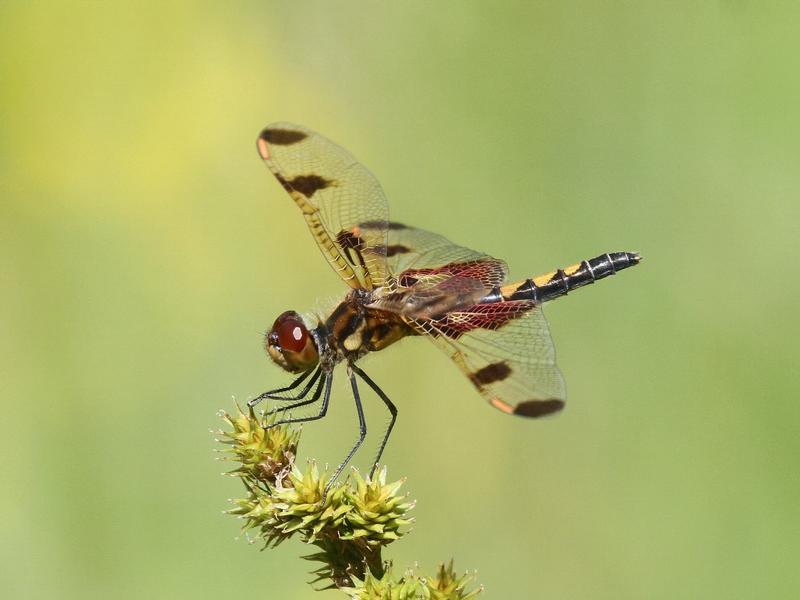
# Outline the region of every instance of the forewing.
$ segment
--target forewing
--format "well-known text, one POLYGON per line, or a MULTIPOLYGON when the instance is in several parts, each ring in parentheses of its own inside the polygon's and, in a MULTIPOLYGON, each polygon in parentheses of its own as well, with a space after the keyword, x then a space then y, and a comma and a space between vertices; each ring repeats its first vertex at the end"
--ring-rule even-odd
POLYGON ((266 127, 258 137, 257 146, 260 155, 271 171, 300 208, 314 238, 327 259, 347 284, 354 288, 373 289, 384 284, 387 272, 386 261, 388 206, 384 193, 377 179, 347 151, 323 136, 302 126, 289 123, 275 123, 266 127), (359 223, 370 223, 370 227, 362 229, 359 223))
POLYGON ((565 398, 565 384, 555 361, 555 352, 547 322, 540 306, 530 301, 509 301, 474 305, 464 310, 450 313, 440 319, 417 323, 416 327, 428 335, 459 367, 488 402, 505 413, 529 417, 541 417, 563 409, 565 398))

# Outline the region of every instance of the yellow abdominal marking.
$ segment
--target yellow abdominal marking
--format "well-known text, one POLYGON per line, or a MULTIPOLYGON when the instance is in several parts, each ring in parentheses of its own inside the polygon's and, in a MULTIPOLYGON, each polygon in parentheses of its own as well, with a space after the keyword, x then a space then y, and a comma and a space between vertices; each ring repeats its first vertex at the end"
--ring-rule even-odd
POLYGON ((567 276, 572 275, 580 269, 583 263, 584 262, 580 262, 569 266, 563 269, 564 272, 567 276))
POLYGON ((538 287, 544 286, 546 284, 551 280, 556 273, 556 270, 533 278, 532 280, 534 284, 538 287))

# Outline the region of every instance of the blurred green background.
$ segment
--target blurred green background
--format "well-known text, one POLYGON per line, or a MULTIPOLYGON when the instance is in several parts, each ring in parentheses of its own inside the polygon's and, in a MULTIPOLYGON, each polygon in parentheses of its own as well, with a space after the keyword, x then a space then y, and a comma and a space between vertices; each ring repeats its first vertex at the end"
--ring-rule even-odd
MULTIPOLYGON (((238 522, 219 513, 240 490, 211 453, 216 410, 287 381, 261 352, 261 334, 284 309, 308 310, 344 291, 306 232, 301 216, 255 155, 254 137, 271 120, 292 120, 313 127, 352 151, 382 180, 395 217, 508 260, 514 277, 536 274, 607 251, 638 250, 647 258, 640 267, 553 304, 547 310, 571 398, 565 413, 544 423, 510 418, 488 407, 444 355, 423 340, 409 340, 365 361, 364 367, 400 406, 400 419, 384 459, 418 501, 415 531, 385 552, 401 569, 418 561, 426 572, 453 556, 458 569, 478 569, 488 598, 787 598, 799 595, 800 511, 797 342, 800 92, 796 3, 729 1, 697 3, 481 2, 0 3, 0 366, 3 402, 0 591, 3 598, 336 598, 337 592, 313 593, 299 542, 264 553, 236 538, 238 522)), ((305 427, 302 454, 335 464, 358 432, 351 400, 339 393, 327 420, 305 427)), ((371 400, 372 442, 355 463, 369 462, 384 415, 371 400)))

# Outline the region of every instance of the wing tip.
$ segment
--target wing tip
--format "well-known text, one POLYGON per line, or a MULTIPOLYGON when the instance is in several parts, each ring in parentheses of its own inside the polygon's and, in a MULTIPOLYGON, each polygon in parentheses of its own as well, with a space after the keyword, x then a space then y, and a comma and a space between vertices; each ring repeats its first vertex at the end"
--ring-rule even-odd
POLYGON ((514 410, 514 414, 525 417, 536 418, 557 413, 563 409, 565 405, 564 401, 560 399, 551 399, 547 400, 529 400, 518 404, 514 410))
POLYGON ((539 400, 529 400, 521 402, 515 406, 513 406, 498 398, 493 398, 490 402, 494 407, 505 413, 524 417, 535 418, 546 416, 559 412, 564 408, 565 402, 559 399, 539 400))
POLYGON ((259 135, 256 142, 257 150, 260 156, 264 161, 270 159, 269 148, 267 141, 267 137, 265 134, 269 131, 265 128, 259 135))
POLYGON ((292 128, 291 124, 283 123, 277 123, 266 126, 260 133, 257 140, 257 149, 259 154, 264 161, 270 159, 269 145, 273 145, 286 146, 298 143, 304 140, 308 137, 308 133, 299 129, 292 128))

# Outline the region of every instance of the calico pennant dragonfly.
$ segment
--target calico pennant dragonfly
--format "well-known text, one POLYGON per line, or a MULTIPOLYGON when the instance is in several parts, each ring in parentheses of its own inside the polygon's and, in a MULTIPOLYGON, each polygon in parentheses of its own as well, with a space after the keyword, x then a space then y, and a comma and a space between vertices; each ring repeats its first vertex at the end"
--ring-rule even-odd
POLYGON ((506 284, 506 262, 455 244, 436 234, 389 220, 388 203, 377 179, 345 150, 318 133, 293 123, 276 123, 264 128, 257 139, 257 152, 300 209, 312 235, 326 259, 350 289, 328 316, 306 318, 291 310, 280 314, 265 338, 265 350, 275 363, 298 376, 287 386, 266 392, 248 402, 251 407, 268 398, 286 404, 269 412, 287 411, 319 402, 319 410, 311 416, 279 419, 270 426, 324 418, 328 408, 335 365, 345 362, 360 425, 359 438, 331 478, 332 483, 364 442, 367 431, 357 380, 361 379, 383 401, 391 416, 370 473, 375 470, 396 421, 397 409, 382 389, 355 363, 367 353, 379 351, 407 336, 421 336, 430 340, 453 360, 489 404, 507 414, 536 418, 555 413, 564 407, 565 387, 541 305, 640 262, 639 253, 612 252, 536 277, 506 284))

